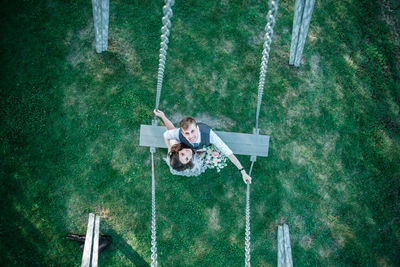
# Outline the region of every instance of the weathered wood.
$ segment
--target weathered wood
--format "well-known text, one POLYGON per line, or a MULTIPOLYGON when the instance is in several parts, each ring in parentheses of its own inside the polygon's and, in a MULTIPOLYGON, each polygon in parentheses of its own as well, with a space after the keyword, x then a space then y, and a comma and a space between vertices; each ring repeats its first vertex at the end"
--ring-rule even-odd
POLYGON ((292 254, 291 249, 289 232, 289 228, 287 224, 284 224, 283 228, 284 240, 285 258, 286 266, 289 267, 293 267, 292 258, 292 254))
POLYGON ((284 242, 283 227, 279 225, 278 228, 278 238, 277 236, 278 242, 278 249, 277 247, 278 253, 278 257, 277 266, 280 267, 284 267, 285 265, 284 248, 284 242))
MULTIPOLYGON (((226 144, 230 148, 234 154, 256 156, 268 157, 269 140, 269 136, 265 135, 248 134, 240 133, 235 133, 219 131, 214 131, 226 144)), ((140 132, 140 146, 152 147, 167 148, 163 138, 163 134, 167 129, 163 126, 141 125, 140 132)))
POLYGON ((93 245, 92 266, 91 264, 92 267, 97 267, 98 265, 99 244, 99 240, 100 222, 100 217, 98 216, 96 216, 95 221, 95 225, 93 245))
POLYGON ((295 5, 294 17, 293 22, 293 26, 291 38, 291 44, 290 53, 289 64, 293 66, 296 57, 296 53, 299 36, 300 28, 302 19, 302 15, 304 8, 305 0, 296 0, 295 5))
POLYGON ((91 213, 90 212, 88 222, 86 235, 85 240, 84 248, 83 253, 82 262, 81 266, 84 267, 89 267, 91 262, 92 243, 93 239, 94 227, 94 223, 95 215, 91 213))
POLYGON ((315 2, 315 0, 296 0, 295 7, 295 11, 293 23, 292 38, 291 48, 290 53, 289 64, 298 67, 300 64, 303 50, 308 32, 309 27, 315 2))
POLYGON ((87 228, 85 239, 84 249, 83 253, 81 266, 84 267, 98 267, 99 242, 100 220, 100 216, 96 216, 92 213, 90 213, 87 228))
POLYGON ((101 41, 102 47, 102 52, 105 51, 107 51, 108 45, 108 38, 109 18, 109 0, 102 0, 101 17, 102 21, 101 22, 102 28, 101 26, 102 32, 102 43, 101 41))
POLYGON ((92 0, 93 16, 95 33, 96 47, 96 53, 100 53, 107 50, 108 44, 108 35, 109 13, 109 0, 92 0))
POLYGON ((282 225, 284 226, 279 225, 278 228, 278 259, 277 263, 278 267, 293 267, 291 248, 290 242, 289 229, 287 224, 282 225))

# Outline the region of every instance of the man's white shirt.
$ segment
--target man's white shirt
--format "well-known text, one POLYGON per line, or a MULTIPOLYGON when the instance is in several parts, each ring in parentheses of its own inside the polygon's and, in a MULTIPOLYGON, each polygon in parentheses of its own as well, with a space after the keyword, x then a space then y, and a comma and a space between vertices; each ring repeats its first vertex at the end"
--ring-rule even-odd
MULTIPOLYGON (((229 156, 233 154, 233 153, 229 147, 223 142, 217 134, 215 134, 213 130, 210 130, 210 143, 212 144, 222 152, 225 156, 229 156)), ((180 128, 176 128, 174 129, 165 131, 163 135, 165 139, 174 140, 180 142, 179 137, 180 128)), ((200 143, 201 141, 201 133, 199 130, 199 134, 198 138, 195 143, 200 143)))

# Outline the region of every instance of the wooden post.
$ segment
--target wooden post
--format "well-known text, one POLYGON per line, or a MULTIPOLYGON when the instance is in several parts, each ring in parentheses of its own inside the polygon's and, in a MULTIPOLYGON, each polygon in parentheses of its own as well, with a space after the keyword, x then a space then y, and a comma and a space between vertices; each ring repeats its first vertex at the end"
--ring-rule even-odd
POLYGON ((102 51, 107 51, 108 45, 108 37, 109 19, 109 0, 102 0, 102 9, 101 13, 102 17, 102 51))
POLYGON ((99 244, 99 237, 100 221, 100 217, 98 216, 96 216, 95 221, 95 228, 93 244, 93 248, 92 263, 91 267, 97 267, 98 265, 99 244))
POLYGON ((109 0, 92 0, 93 15, 94 21, 95 36, 96 44, 96 53, 100 53, 107 50, 108 44, 108 35, 109 13, 109 0))
POLYGON ((83 253, 81 267, 97 267, 98 265, 99 237, 100 221, 100 217, 96 216, 92 213, 90 213, 87 228, 83 253))
POLYGON ((293 267, 292 256, 290 242, 289 230, 288 225, 284 224, 283 226, 279 225, 278 228, 278 259, 277 263, 278 267, 293 267))
POLYGON ((309 27, 315 2, 315 0, 296 0, 295 7, 295 12, 294 16, 292 33, 290 55, 289 64, 298 67, 300 63, 309 27))
POLYGON ((278 259, 277 266, 279 267, 283 267, 285 263, 284 250, 284 243, 283 230, 282 226, 279 225, 278 228, 278 259))
POLYGON ((85 240, 81 267, 89 267, 91 262, 91 253, 93 240, 94 220, 95 217, 94 214, 90 213, 88 222, 86 235, 85 240))
POLYGON ((286 266, 291 267, 293 266, 292 259, 292 255, 290 242, 289 229, 287 224, 284 224, 283 229, 284 240, 285 248, 285 256, 286 266))

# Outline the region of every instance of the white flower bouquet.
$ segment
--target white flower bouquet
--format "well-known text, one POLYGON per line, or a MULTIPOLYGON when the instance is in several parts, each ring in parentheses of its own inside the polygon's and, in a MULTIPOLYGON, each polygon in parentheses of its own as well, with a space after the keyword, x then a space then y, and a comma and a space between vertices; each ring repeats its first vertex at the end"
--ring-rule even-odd
POLYGON ((222 168, 223 168, 227 166, 227 160, 226 156, 221 153, 214 145, 213 145, 206 147, 206 151, 200 156, 204 159, 204 164, 206 168, 214 169, 215 168, 219 173, 222 168))

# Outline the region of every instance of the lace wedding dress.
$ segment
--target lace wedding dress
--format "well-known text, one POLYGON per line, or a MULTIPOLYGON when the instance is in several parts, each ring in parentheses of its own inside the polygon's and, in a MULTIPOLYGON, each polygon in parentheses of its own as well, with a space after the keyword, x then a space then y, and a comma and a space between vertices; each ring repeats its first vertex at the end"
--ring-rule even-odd
POLYGON ((194 176, 198 176, 206 171, 207 168, 206 167, 204 163, 204 159, 202 158, 197 154, 196 153, 193 157, 193 163, 194 167, 191 169, 187 169, 183 171, 177 171, 173 169, 170 165, 169 159, 168 156, 163 160, 166 162, 170 169, 170 172, 174 175, 186 176, 189 177, 194 176))

